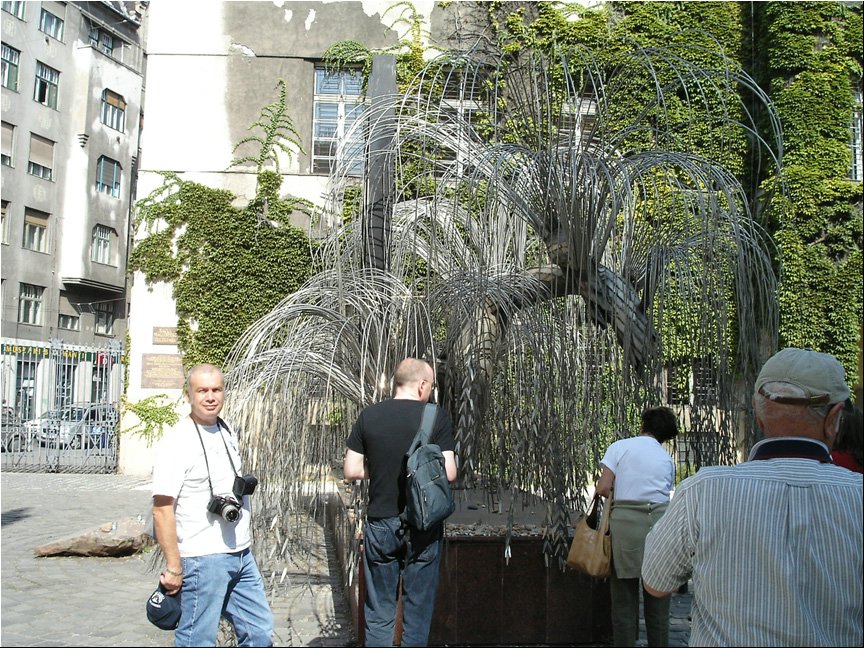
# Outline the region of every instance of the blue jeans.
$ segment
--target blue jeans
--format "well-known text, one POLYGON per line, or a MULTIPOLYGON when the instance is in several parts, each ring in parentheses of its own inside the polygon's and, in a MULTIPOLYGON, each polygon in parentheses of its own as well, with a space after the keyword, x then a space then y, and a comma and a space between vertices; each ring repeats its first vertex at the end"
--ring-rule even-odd
POLYGON ((239 646, 272 646, 273 619, 264 588, 263 580, 250 549, 243 551, 182 558, 183 580, 181 594, 181 619, 175 633, 175 646, 216 646, 220 615, 224 616, 234 627, 239 646))
POLYGON ((438 584, 441 543, 443 535, 443 524, 437 525, 427 532, 409 531, 402 527, 400 517, 367 520, 364 531, 365 621, 365 646, 393 646, 400 573, 402 577, 402 613, 403 629, 401 646, 427 646, 438 584))

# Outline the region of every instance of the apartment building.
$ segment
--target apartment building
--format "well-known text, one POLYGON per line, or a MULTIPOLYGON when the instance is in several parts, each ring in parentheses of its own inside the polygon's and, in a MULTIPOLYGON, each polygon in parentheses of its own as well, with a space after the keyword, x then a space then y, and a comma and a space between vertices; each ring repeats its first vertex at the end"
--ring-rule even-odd
POLYGON ((129 297, 126 268, 131 209, 136 193, 135 183, 144 87, 144 53, 141 28, 145 2, 3 2, 2 7, 2 260, 2 373, 0 383, 4 402, 22 420, 73 402, 118 401, 122 387, 122 366, 129 297))

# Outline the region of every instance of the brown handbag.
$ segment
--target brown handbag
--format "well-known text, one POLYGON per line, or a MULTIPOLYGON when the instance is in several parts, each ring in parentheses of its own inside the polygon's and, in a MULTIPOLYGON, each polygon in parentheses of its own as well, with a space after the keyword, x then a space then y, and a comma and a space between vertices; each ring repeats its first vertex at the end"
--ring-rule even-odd
POLYGON ((595 493, 594 498, 586 514, 579 519, 574 528, 574 535, 570 548, 566 563, 570 567, 577 569, 595 578, 604 578, 611 575, 611 541, 609 533, 609 520, 611 505, 611 499, 603 505, 601 496, 595 493))

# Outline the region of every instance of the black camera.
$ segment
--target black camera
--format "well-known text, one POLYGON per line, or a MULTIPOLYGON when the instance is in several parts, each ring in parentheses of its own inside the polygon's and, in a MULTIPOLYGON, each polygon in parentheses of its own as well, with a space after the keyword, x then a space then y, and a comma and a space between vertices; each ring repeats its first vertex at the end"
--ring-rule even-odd
POLYGON ((220 516, 226 521, 232 523, 237 521, 240 515, 242 505, 235 499, 231 497, 218 496, 213 495, 207 505, 207 511, 220 516))
POLYGON ((236 499, 241 502, 244 495, 252 495, 257 487, 258 481, 254 475, 248 474, 241 477, 239 475, 235 477, 233 488, 233 493, 236 499))

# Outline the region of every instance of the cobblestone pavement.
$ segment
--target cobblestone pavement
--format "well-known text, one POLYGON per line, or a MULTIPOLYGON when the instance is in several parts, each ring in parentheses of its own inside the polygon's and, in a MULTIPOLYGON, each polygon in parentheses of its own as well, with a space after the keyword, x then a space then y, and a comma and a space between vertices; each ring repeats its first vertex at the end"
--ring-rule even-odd
MULTIPOLYGON (((34 558, 34 547, 122 518, 148 513, 151 499, 149 479, 118 475, 19 473, 1 473, 2 513, 0 605, 0 643, 4 646, 173 646, 173 633, 159 630, 147 621, 143 605, 158 580, 149 552, 121 558, 67 557, 34 558)), ((278 570, 279 592, 270 596, 275 622, 274 643, 278 646, 356 646, 346 601, 342 595, 331 543, 322 528, 309 564, 284 566, 278 570)), ((670 646, 688 646, 690 595, 674 594, 672 604, 670 646)), ((641 624, 640 645, 645 645, 644 623, 641 624)), ((258 557, 266 574, 268 565, 258 557)))
MULTIPOLYGON (((152 552, 118 558, 74 557, 34 558, 34 547, 125 517, 148 513, 151 500, 149 479, 117 475, 4 473, 0 485, 2 497, 2 567, 0 644, 4 646, 173 646, 173 632, 161 631, 147 621, 144 606, 159 577, 151 567, 152 552)), ((354 644, 353 631, 332 561, 322 530, 319 542, 321 549, 308 564, 285 571, 279 594, 270 596, 275 620, 274 643, 278 646, 342 646, 354 644)))

